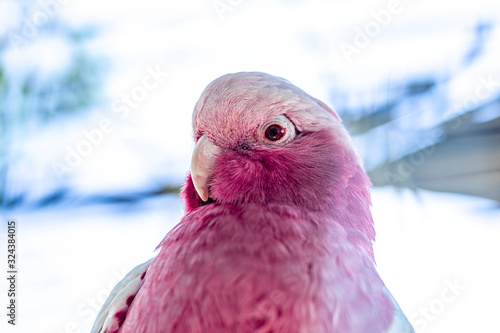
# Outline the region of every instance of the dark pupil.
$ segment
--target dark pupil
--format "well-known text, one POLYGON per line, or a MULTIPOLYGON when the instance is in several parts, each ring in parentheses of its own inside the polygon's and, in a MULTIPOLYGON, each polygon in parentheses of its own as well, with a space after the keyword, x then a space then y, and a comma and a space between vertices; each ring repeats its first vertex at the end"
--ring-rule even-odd
POLYGON ((285 129, 278 125, 275 124, 270 126, 266 129, 265 136, 268 140, 275 141, 279 140, 280 139, 285 135, 286 131, 285 129))

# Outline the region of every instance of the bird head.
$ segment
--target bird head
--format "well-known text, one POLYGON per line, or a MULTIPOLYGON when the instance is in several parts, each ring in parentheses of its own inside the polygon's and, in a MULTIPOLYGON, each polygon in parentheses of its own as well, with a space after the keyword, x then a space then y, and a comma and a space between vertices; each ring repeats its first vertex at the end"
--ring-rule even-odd
MULTIPOLYGON (((285 204, 315 211, 325 211, 337 216, 354 214, 360 210, 371 219, 369 211, 369 181, 364 171, 353 142, 336 113, 324 103, 314 98, 284 79, 258 72, 245 72, 225 75, 211 82, 203 92, 195 107, 193 115, 193 126, 195 145, 192 159, 191 172, 186 181, 182 194, 188 213, 208 203, 225 204, 285 204)), ((356 223, 354 216, 346 217, 356 223)))

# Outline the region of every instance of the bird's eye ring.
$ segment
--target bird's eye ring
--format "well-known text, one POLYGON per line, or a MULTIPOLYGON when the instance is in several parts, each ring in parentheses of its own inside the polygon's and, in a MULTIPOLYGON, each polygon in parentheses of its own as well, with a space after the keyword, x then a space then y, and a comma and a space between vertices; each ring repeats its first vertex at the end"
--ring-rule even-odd
POLYGON ((295 136, 295 127, 291 121, 284 115, 280 115, 267 121, 261 126, 260 135, 262 141, 267 144, 281 144, 286 143, 292 140, 295 136))

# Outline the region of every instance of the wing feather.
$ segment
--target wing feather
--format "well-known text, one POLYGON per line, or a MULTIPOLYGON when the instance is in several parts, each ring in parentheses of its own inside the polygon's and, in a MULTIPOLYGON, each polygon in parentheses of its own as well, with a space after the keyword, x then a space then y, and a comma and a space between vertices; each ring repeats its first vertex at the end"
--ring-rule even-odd
POLYGON ((97 316, 96 320, 92 328, 91 333, 113 333, 118 332, 126 316, 128 310, 135 296, 143 284, 146 273, 153 258, 148 261, 137 266, 131 271, 114 287, 97 316))

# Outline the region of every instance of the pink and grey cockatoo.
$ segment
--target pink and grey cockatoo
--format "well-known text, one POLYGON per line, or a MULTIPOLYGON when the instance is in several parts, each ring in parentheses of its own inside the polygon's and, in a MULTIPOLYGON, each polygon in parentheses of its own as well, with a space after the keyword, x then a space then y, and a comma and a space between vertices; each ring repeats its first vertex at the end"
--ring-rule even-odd
POLYGON ((149 333, 205 333, 232 332, 341 333, 414 332, 411 326, 376 271, 372 244, 375 234, 370 208, 369 181, 352 140, 335 112, 326 105, 283 79, 262 73, 252 72, 225 75, 212 82, 204 91, 195 107, 193 121, 195 145, 190 175, 186 179, 181 195, 187 211, 181 222, 166 235, 155 258, 133 270, 113 291, 101 311, 92 332, 149 333))

